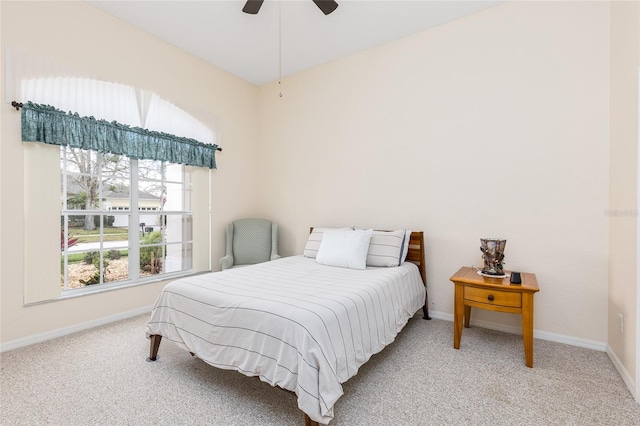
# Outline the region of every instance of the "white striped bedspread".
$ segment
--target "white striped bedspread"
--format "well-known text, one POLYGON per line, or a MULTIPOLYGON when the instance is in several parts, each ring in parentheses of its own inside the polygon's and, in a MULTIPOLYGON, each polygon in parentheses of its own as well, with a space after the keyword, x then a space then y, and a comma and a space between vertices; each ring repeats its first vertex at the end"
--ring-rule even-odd
POLYGON ((159 335, 183 347, 209 364, 219 368, 236 370, 248 376, 259 376, 262 381, 296 393, 299 408, 315 421, 326 424, 333 418, 333 406, 343 393, 341 384, 356 374, 360 366, 393 341, 410 317, 425 304, 425 291, 418 268, 414 264, 407 262, 398 267, 357 270, 319 265, 312 259, 301 256, 292 256, 261 264, 189 277, 172 282, 164 288, 156 303, 146 330, 147 337, 159 335))

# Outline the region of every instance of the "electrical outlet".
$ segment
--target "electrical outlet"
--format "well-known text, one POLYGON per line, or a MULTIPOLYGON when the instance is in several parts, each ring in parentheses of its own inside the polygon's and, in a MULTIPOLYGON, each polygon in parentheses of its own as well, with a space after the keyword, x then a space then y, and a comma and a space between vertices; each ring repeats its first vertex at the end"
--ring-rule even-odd
POLYGON ((619 313, 619 330, 622 335, 624 332, 624 318, 622 313, 619 313))

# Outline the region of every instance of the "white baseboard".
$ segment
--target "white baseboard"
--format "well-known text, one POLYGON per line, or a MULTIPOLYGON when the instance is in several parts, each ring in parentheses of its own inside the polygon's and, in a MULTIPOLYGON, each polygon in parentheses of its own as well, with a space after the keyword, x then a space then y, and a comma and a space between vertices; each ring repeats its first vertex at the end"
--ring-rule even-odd
POLYGON ((88 329, 93 328, 147 313, 151 312, 153 305, 149 305, 134 310, 116 314, 83 323, 70 326, 22 338, 0 343, 0 353, 39 343, 88 329))
POLYGON ((635 381, 632 377, 628 372, 620 360, 612 349, 609 345, 606 346, 606 352, 622 379, 636 401, 638 401, 638 398, 636 398, 636 388, 635 381))
MULTIPOLYGON (((607 346, 606 342, 602 342, 578 338, 570 336, 547 332, 534 330, 534 338, 561 343, 584 348, 596 350, 602 352, 606 352, 607 346)), ((515 327, 484 321, 473 320, 473 325, 484 328, 515 334, 521 335, 522 331, 520 327, 515 327)), ((448 313, 440 312, 434 312, 430 311, 429 313, 431 317, 453 322, 453 315, 448 313)))

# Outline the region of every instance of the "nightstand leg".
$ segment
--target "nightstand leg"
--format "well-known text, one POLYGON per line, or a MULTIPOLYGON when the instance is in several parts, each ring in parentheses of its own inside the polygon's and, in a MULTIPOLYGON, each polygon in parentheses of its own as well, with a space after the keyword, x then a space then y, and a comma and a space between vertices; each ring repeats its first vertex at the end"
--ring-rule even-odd
POLYGON ((462 331, 464 308, 464 298, 463 285, 455 283, 454 310, 454 348, 459 350, 462 331))
POLYGON ((526 366, 532 368, 533 366, 533 355, 534 351, 533 342, 534 305, 533 294, 531 293, 522 293, 522 327, 526 365, 526 366))
POLYGON ((465 328, 469 328, 470 326, 470 322, 471 306, 465 305, 464 308, 464 326, 465 328))

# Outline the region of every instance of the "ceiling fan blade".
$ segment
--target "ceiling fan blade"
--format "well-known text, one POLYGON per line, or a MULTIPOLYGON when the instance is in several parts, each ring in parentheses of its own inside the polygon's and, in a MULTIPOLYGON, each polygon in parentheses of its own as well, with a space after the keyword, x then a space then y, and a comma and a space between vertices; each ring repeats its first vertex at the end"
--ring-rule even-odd
POLYGON ((242 10, 244 13, 253 14, 257 14, 262 6, 263 0, 247 0, 242 10))
POLYGON ((336 1, 332 0, 313 0, 313 1, 320 9, 325 15, 329 15, 331 13, 338 7, 338 3, 336 1))

